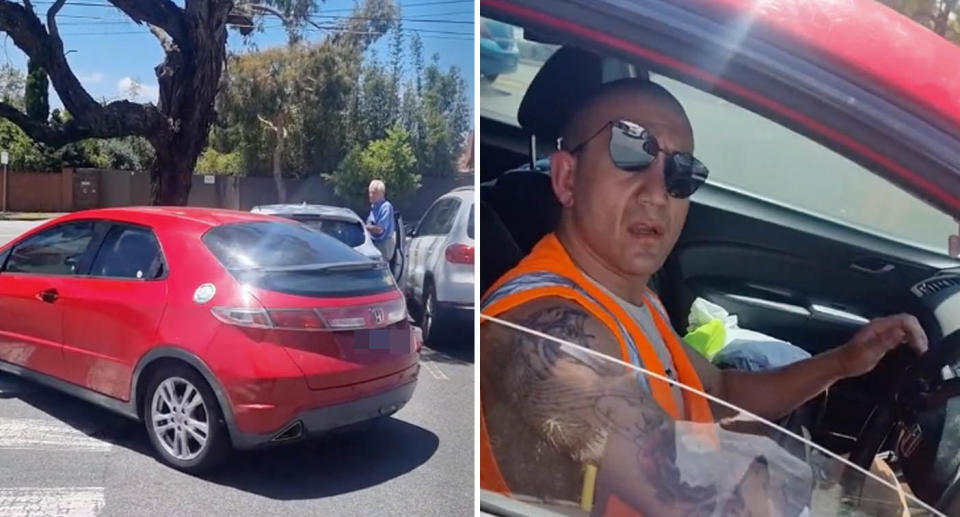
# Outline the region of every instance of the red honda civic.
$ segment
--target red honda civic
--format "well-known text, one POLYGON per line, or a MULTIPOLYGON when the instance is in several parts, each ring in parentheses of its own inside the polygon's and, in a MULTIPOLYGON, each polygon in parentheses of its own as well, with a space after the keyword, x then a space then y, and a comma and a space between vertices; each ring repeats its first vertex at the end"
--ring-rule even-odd
POLYGON ((37 381, 144 422, 151 442, 163 462, 192 473, 215 466, 232 448, 245 449, 293 440, 394 413, 412 398, 419 370, 420 338, 408 321, 404 299, 388 270, 333 238, 286 219, 241 212, 195 208, 144 207, 84 211, 54 219, 0 248, 0 369, 37 381))

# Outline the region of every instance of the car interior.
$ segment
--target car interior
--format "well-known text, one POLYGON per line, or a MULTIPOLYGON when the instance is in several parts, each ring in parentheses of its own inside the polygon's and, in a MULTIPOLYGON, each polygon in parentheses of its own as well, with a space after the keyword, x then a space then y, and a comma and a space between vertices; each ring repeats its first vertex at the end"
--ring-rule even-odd
MULTIPOLYGON (((924 314, 914 288, 923 281, 960 267, 960 262, 946 255, 947 233, 942 234, 942 252, 935 249, 935 240, 917 244, 904 235, 889 235, 853 221, 849 222, 757 195, 728 181, 711 177, 692 198, 684 231, 662 270, 650 282, 663 301, 679 334, 685 335, 691 304, 699 297, 717 304, 738 317, 740 326, 789 342, 814 354, 844 344, 857 329, 872 318, 902 312, 924 314)), ((561 210, 550 185, 548 156, 554 145, 549 107, 564 102, 564 89, 555 86, 576 81, 604 81, 645 74, 669 87, 669 72, 654 64, 584 50, 577 41, 550 34, 548 38, 524 27, 525 42, 548 50, 546 60, 526 84, 505 83, 505 77, 481 85, 480 174, 480 219, 483 244, 480 268, 482 294, 556 225, 561 210), (515 114, 508 113, 515 105, 502 101, 515 90, 522 98, 515 114)), ((910 360, 903 354, 891 354, 876 372, 837 384, 813 403, 812 439, 838 453, 851 454, 876 404, 878 393, 886 393, 896 373, 910 360)), ((942 411, 918 415, 925 436, 918 450, 900 465, 915 493, 925 500, 935 501, 946 484, 942 478, 934 479, 931 470, 942 433, 960 434, 960 421, 945 423, 942 411)), ((704 102, 722 104, 728 102, 695 85, 704 102)), ((898 434, 883 437, 883 450, 895 450, 898 434)), ((768 164, 769 181, 775 181, 779 164, 768 164)), ((792 189, 789 179, 780 181, 779 189, 792 189)), ((821 185, 817 188, 828 192, 832 185, 821 185)))

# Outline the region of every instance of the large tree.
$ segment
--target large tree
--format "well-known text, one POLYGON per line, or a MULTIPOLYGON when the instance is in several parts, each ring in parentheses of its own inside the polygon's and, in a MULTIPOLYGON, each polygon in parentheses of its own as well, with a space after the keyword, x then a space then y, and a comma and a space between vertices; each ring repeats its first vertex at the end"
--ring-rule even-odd
POLYGON ((57 24, 57 15, 68 0, 55 0, 46 12, 44 24, 30 0, 14 1, 0 0, 0 29, 39 67, 44 69, 65 108, 72 116, 66 123, 58 124, 35 120, 15 105, 0 101, 0 116, 15 124, 34 140, 57 147, 89 138, 140 136, 148 140, 157 152, 152 177, 154 204, 186 205, 197 159, 206 145, 209 130, 216 117, 214 102, 225 65, 228 28, 232 26, 248 36, 264 16, 279 17, 294 38, 317 11, 317 0, 184 0, 182 8, 172 0, 107 0, 137 24, 145 25, 157 38, 165 53, 164 61, 155 67, 159 88, 157 105, 118 100, 104 104, 96 101, 84 88, 68 63, 57 24))
POLYGON ((391 0, 365 0, 356 7, 351 17, 336 25, 330 36, 311 44, 294 41, 285 46, 230 56, 226 84, 217 99, 221 127, 214 131, 212 145, 220 154, 241 150, 248 173, 270 172, 274 177, 280 202, 285 200, 283 173, 330 172, 343 157, 350 130, 344 116, 358 79, 365 52, 374 41, 394 24, 395 6, 391 0))

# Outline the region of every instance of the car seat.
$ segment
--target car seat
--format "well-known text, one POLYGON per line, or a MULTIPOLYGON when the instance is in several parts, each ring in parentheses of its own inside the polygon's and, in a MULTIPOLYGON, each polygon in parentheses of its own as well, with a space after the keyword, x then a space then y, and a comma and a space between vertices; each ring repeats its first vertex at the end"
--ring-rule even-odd
POLYGON ((480 291, 483 295, 491 285, 506 272, 517 264, 524 255, 499 216, 491 207, 481 200, 479 206, 481 241, 483 245, 482 258, 480 262, 480 291))

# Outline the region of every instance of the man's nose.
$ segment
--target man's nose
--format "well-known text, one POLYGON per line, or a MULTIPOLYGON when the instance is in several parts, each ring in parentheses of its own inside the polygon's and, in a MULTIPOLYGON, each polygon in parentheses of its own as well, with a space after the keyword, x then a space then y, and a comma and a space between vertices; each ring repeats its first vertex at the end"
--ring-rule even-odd
POLYGON ((636 173, 639 177, 637 194, 639 199, 642 203, 654 205, 666 205, 669 200, 669 196, 666 185, 665 176, 665 158, 662 153, 648 168, 636 173))

